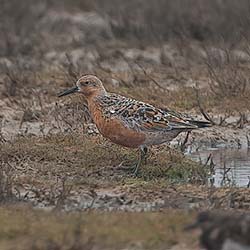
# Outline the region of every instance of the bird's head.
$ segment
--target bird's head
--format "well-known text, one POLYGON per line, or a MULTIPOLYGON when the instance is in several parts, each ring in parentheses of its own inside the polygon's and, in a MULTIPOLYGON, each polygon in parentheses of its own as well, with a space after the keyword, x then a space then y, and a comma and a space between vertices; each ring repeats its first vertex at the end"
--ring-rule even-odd
POLYGON ((69 89, 62 92, 58 94, 58 97, 60 97, 71 94, 75 93, 79 93, 83 95, 84 97, 88 99, 89 98, 95 96, 106 94, 106 91, 103 85, 101 80, 97 77, 93 75, 85 75, 78 79, 78 80, 75 87, 69 89))

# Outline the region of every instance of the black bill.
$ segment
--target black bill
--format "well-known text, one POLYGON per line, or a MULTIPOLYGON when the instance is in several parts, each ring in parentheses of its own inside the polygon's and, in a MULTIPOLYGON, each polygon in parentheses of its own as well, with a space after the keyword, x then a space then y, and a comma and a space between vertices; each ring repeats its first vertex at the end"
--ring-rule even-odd
POLYGON ((72 88, 64 91, 58 94, 58 97, 61 97, 67 95, 72 94, 76 92, 78 92, 78 90, 79 90, 77 86, 76 86, 72 88))

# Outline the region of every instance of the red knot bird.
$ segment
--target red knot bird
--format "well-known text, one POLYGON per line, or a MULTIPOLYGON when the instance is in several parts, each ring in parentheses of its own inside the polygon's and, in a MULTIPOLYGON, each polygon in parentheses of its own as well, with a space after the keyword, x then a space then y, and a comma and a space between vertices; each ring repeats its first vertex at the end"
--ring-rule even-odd
POLYGON ((109 139, 114 143, 131 148, 140 148, 140 156, 133 173, 136 174, 139 167, 147 152, 147 147, 164 143, 169 142, 182 132, 210 126, 210 123, 206 121, 198 121, 186 118, 179 113, 169 110, 163 110, 146 103, 122 96, 114 93, 110 93, 106 91, 101 80, 97 77, 93 75, 84 75, 76 82, 76 86, 58 94, 58 97, 60 97, 75 93, 81 94, 85 97, 91 116, 99 131, 103 136, 109 139))

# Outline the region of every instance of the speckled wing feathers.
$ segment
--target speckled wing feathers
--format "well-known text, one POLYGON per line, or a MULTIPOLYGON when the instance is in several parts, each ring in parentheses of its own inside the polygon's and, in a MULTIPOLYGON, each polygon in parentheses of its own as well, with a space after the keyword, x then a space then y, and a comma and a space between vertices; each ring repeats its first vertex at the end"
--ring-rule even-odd
POLYGON ((184 130, 197 128, 197 126, 182 118, 180 114, 169 110, 163 110, 156 108, 152 105, 122 96, 115 94, 109 94, 104 96, 98 97, 98 101, 103 109, 103 115, 108 118, 115 117, 119 118, 124 124, 126 126, 139 131, 151 132, 175 130, 184 130))

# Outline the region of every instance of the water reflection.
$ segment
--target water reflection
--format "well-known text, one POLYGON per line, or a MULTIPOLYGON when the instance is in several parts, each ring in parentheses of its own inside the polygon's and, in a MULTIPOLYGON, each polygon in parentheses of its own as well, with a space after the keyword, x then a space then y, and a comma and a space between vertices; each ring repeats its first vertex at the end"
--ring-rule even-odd
POLYGON ((223 186, 231 186, 246 187, 250 185, 250 149, 241 149, 219 148, 215 148, 201 149, 197 151, 193 151, 190 147, 187 151, 187 154, 190 155, 193 160, 200 161, 213 169, 213 174, 210 180, 216 187, 223 186))

